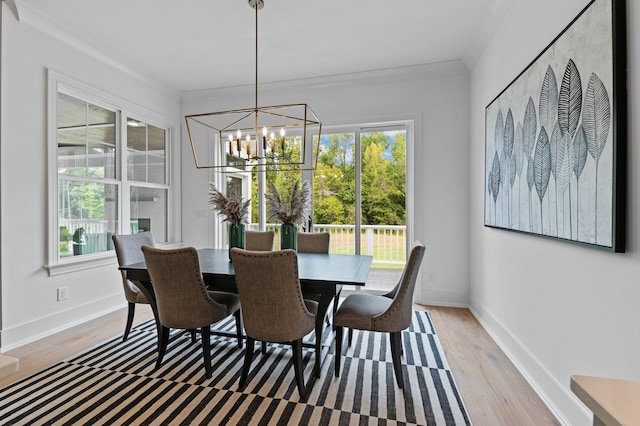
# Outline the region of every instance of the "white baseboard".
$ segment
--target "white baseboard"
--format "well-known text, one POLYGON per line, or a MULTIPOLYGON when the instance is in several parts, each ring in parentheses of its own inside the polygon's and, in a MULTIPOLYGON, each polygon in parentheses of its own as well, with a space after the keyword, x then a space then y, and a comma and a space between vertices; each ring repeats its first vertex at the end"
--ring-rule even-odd
POLYGON ((118 294, 60 311, 48 316, 41 317, 25 323, 12 327, 1 330, 1 341, 2 343, 1 352, 5 352, 16 348, 75 326, 122 308, 126 306, 126 302, 121 293, 118 294))
POLYGON ((582 424, 586 425, 592 423, 592 414, 570 391, 568 377, 566 386, 559 382, 535 356, 499 321, 490 313, 486 310, 478 311, 473 306, 469 306, 470 311, 522 375, 560 423, 567 425, 582 424))
POLYGON ((414 296, 414 302, 425 305, 431 305, 449 307, 457 307, 464 308, 468 307, 468 293, 464 292, 443 290, 437 290, 429 288, 425 288, 420 292, 416 291, 414 296))

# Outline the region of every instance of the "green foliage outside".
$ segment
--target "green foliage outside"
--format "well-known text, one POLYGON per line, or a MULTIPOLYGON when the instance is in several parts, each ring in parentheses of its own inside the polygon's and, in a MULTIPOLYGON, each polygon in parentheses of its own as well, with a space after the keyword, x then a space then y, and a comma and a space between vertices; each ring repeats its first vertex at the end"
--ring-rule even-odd
MULTIPOLYGON (((58 202, 59 208, 59 217, 69 219, 81 219, 104 220, 105 216, 105 185, 100 183, 88 181, 80 181, 63 179, 62 176, 59 180, 59 198, 58 202)), ((101 177, 98 172, 90 168, 88 174, 84 168, 80 168, 67 171, 66 175, 79 176, 83 176, 87 174, 92 177, 101 177)))
MULTIPOLYGON (((405 207, 406 149, 406 140, 403 132, 396 132, 393 144, 389 135, 381 132, 363 133, 361 137, 362 157, 362 169, 361 173, 362 189, 361 200, 363 225, 405 225, 406 217, 405 207)), ((322 144, 314 177, 314 223, 323 224, 353 224, 355 220, 355 165, 353 160, 354 150, 354 134, 350 133, 329 134, 322 144)), ((269 171, 266 179, 273 181, 281 194, 288 194, 295 182, 301 179, 301 172, 277 172, 269 171)), ((257 201, 257 174, 253 172, 252 199, 257 201)), ((258 222, 258 210, 257 203, 252 204, 252 222, 258 222)))

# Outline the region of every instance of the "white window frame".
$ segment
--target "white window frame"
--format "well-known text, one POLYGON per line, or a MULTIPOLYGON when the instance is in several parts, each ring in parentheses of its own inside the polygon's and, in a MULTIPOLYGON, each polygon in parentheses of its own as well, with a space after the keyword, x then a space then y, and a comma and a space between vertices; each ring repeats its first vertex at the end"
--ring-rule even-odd
POLYGON ((118 226, 117 233, 129 233, 129 186, 159 186, 154 184, 150 184, 127 180, 126 171, 126 141, 123 141, 126 124, 123 117, 130 117, 166 130, 166 165, 168 198, 167 203, 167 241, 174 241, 174 208, 173 157, 173 131, 166 118, 113 95, 52 70, 48 70, 48 92, 47 105, 48 115, 47 134, 48 156, 48 227, 47 262, 45 268, 51 276, 112 264, 115 259, 115 252, 111 250, 60 259, 59 254, 58 182, 57 151, 57 97, 60 92, 108 109, 116 111, 116 121, 118 128, 116 142, 118 159, 115 179, 104 182, 118 185, 118 226))
MULTIPOLYGON (((329 125, 323 127, 323 134, 346 133, 354 133, 356 138, 354 148, 354 156, 361 157, 360 137, 362 133, 404 128, 406 135, 406 179, 405 177, 406 192, 405 197, 406 220, 405 243, 407 248, 410 248, 414 240, 415 207, 414 160, 416 123, 417 119, 413 119, 363 122, 359 124, 351 124, 329 125)), ((360 205, 361 185, 360 179, 361 169, 361 160, 357 163, 356 174, 356 189, 357 205, 360 205)), ((356 217, 356 233, 360 233, 360 226, 361 212, 359 208, 355 213, 356 217)), ((359 238, 355 241, 357 253, 361 251, 359 238)), ((309 176, 313 176, 313 171, 311 171, 309 176)), ((304 179, 310 179, 305 176, 304 179)))

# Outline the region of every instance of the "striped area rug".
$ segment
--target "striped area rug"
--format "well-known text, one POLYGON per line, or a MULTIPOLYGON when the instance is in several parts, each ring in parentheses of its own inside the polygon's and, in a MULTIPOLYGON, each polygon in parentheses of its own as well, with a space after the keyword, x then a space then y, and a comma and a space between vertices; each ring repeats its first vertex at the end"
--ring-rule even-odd
MULTIPOLYGON (((387 335, 355 331, 353 343, 343 356, 343 370, 339 378, 334 377, 333 352, 328 355, 323 365, 321 378, 316 382, 306 403, 301 403, 294 380, 290 345, 269 344, 266 356, 261 354, 257 345, 250 379, 244 391, 237 391, 244 350, 237 350, 235 339, 212 336, 213 378, 205 379, 200 343, 191 343, 189 334, 173 331, 162 368, 154 370, 156 358, 156 335, 154 322, 148 321, 133 329, 126 343, 118 336, 84 353, 0 390, 0 423, 4 425, 99 425, 106 424, 129 425, 307 425, 471 425, 427 311, 415 311, 411 327, 403 333, 405 393, 396 387, 387 335)), ((312 373, 314 356, 312 350, 305 350, 305 380, 312 373)), ((229 319, 218 326, 234 329, 233 319, 229 319)))

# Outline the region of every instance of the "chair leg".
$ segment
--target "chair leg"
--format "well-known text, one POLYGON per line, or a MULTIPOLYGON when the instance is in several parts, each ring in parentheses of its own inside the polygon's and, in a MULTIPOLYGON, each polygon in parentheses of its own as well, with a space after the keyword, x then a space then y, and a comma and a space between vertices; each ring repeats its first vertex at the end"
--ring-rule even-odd
POLYGON ((197 340, 196 334, 196 330, 194 329, 190 329, 192 330, 189 330, 191 337, 191 343, 195 343, 197 340))
POLYGON ((155 368, 157 369, 161 366, 162 360, 165 354, 168 343, 169 337, 169 333, 170 329, 161 325, 160 326, 160 340, 158 350, 158 356, 155 368))
POLYGON ((243 335, 242 331, 243 327, 242 318, 240 309, 238 309, 234 314, 235 318, 236 328, 236 332, 238 348, 241 349, 243 345, 243 335))
POLYGON ((400 354, 402 350, 401 345, 401 332, 389 333, 392 356, 394 371, 396 379, 397 384, 400 389, 403 389, 404 385, 403 380, 402 365, 401 361, 400 354))
POLYGON ((202 327, 201 330, 202 344, 203 352, 205 367, 205 374, 207 379, 210 379, 212 376, 211 355, 210 334, 210 328, 208 325, 202 327))
POLYGON ((350 347, 352 343, 353 335, 353 330, 352 328, 348 328, 348 346, 350 347))
POLYGON ((261 343, 261 352, 263 355, 267 353, 267 342, 263 341, 261 343))
POLYGON ((134 317, 135 309, 135 303, 129 302, 128 303, 128 310, 127 321, 124 334, 123 337, 123 342, 127 340, 129 334, 132 327, 134 317))
POLYGON ((244 362, 240 379, 239 386, 241 389, 245 386, 248 375, 251 365, 253 357, 254 345, 255 340, 247 335, 246 342, 244 362))
POLYGON ((299 339, 292 342, 292 346, 294 354, 293 360, 294 362, 294 370, 295 376, 300 398, 303 402, 306 398, 306 389, 304 383, 303 371, 302 354, 302 339, 299 339))
POLYGON ((344 328, 340 326, 336 326, 336 342, 335 340, 336 350, 334 355, 335 377, 339 377, 342 351, 343 332, 344 328))

